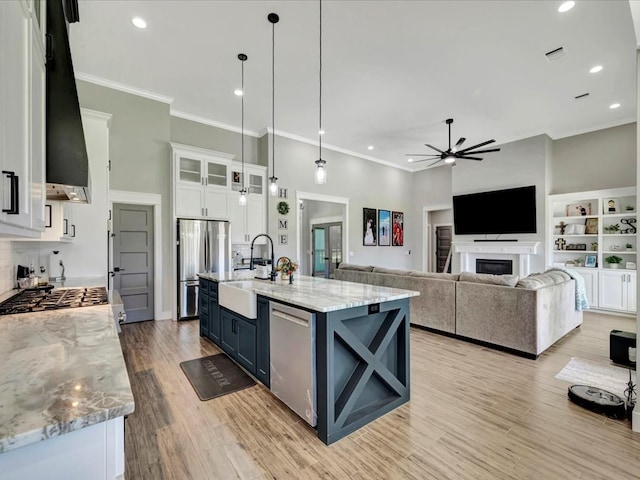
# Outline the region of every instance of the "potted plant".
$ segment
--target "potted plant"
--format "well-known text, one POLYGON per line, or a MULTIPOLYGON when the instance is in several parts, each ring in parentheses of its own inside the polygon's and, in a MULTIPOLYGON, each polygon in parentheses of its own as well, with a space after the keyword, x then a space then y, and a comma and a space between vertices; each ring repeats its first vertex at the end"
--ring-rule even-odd
POLYGON ((612 224, 614 225, 605 226, 604 229, 606 232, 612 234, 620 230, 620 228, 619 224, 612 224))
POLYGON ((634 206, 632 205, 626 205, 625 208, 626 211, 634 211, 634 206))
POLYGON ((634 246, 630 243, 626 243, 626 250, 631 251, 633 247, 634 246))
POLYGON ((623 259, 621 257, 614 255, 612 255, 605 258, 605 262, 609 265, 609 268, 619 268, 620 265, 623 259))

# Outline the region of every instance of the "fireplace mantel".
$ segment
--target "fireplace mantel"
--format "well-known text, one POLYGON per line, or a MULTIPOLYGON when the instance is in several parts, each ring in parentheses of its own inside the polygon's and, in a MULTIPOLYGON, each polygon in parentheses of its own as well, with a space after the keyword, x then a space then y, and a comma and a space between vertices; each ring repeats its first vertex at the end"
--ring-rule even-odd
POLYGON ((522 277, 529 275, 530 271, 530 256, 538 253, 540 242, 497 242, 453 242, 454 253, 460 255, 460 270, 467 272, 475 272, 475 258, 510 259, 514 261, 514 274, 518 275, 522 277))

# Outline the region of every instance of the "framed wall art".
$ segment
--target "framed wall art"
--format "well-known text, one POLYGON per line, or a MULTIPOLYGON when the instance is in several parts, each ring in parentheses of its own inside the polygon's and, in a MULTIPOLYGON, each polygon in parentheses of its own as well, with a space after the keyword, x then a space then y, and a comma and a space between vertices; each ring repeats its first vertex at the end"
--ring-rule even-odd
POLYGON ((404 227, 403 216, 403 212, 398 212, 394 211, 392 214, 392 246, 403 246, 404 227))
POLYGON ((567 209, 566 214, 568 216, 582 216, 591 215, 591 202, 586 202, 581 204, 575 204, 567 205, 567 209))
POLYGON ((390 210, 378 210, 378 246, 390 246, 391 244, 390 239, 391 241, 391 227, 390 210))
POLYGON ((585 234, 597 234, 598 232, 598 218, 587 218, 585 222, 585 234))
POLYGON ((594 268, 596 267, 597 257, 596 255, 586 255, 585 258, 585 267, 594 268))
POLYGON ((363 246, 373 246, 377 245, 377 209, 363 208, 363 246))
POLYGON ((614 198, 607 198, 603 199, 603 214, 614 214, 619 213, 619 209, 618 200, 614 198))

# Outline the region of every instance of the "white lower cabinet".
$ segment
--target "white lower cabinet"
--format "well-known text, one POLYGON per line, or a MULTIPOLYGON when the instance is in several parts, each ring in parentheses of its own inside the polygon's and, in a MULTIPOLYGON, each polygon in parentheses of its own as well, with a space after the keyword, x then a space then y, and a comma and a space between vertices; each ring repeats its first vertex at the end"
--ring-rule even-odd
POLYGON ((614 310, 626 312, 636 312, 636 271, 608 269, 603 269, 598 272, 598 288, 599 292, 598 301, 598 308, 614 310))
POLYGON ((585 291, 587 299, 591 308, 596 308, 598 305, 598 288, 599 284, 598 279, 598 270, 585 268, 586 269, 578 269, 579 274, 583 277, 585 286, 585 291))

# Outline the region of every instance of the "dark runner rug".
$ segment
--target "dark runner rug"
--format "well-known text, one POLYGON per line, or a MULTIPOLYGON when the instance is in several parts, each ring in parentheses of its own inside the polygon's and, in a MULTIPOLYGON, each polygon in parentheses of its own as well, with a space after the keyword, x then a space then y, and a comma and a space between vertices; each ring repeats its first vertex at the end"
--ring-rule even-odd
POLYGON ((218 354, 210 356, 192 360, 181 362, 180 365, 201 401, 205 401, 253 386, 255 383, 246 373, 224 354, 218 354))

